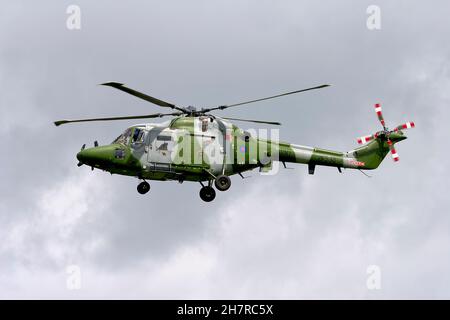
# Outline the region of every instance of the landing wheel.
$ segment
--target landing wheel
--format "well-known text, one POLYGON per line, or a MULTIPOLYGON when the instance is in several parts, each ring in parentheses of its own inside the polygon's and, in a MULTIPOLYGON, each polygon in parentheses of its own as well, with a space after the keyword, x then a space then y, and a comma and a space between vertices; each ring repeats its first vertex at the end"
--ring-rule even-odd
POLYGON ((231 180, 228 176, 224 175, 220 175, 216 178, 215 183, 215 185, 218 190, 221 191, 225 191, 229 189, 231 185, 231 180))
POLYGON ((148 182, 144 181, 140 183, 139 183, 137 187, 137 191, 141 194, 146 194, 150 189, 150 184, 148 182))
POLYGON ((201 199, 206 202, 210 202, 214 200, 216 195, 216 193, 214 189, 210 186, 205 186, 201 188, 199 194, 201 199))

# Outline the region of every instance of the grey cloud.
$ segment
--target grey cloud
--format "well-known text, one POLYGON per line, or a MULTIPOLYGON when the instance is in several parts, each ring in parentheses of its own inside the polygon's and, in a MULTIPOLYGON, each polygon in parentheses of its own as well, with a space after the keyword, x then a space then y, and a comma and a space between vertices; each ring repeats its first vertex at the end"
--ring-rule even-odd
POLYGON ((185 1, 111 3, 107 1, 76 1, 82 10, 82 31, 67 31, 65 24, 67 3, 52 0, 38 6, 27 1, 3 2, 0 17, 0 125, 2 156, 0 211, 0 284, 2 297, 73 297, 282 298, 344 298, 449 297, 447 271, 450 260, 445 250, 449 244, 445 137, 449 134, 444 121, 448 117, 450 48, 448 42, 447 2, 435 1, 432 5, 415 1, 377 1, 382 10, 382 31, 370 31, 365 27, 366 9, 373 2, 349 1, 317 3, 313 1, 217 1, 185 1), (395 165, 388 158, 369 180, 358 172, 347 171, 342 175, 329 168, 318 168, 315 177, 308 176, 304 166, 295 166, 295 171, 285 170, 273 177, 260 177, 256 172, 246 181, 234 177, 231 191, 219 194, 214 204, 203 204, 198 198, 198 185, 154 182, 149 196, 142 197, 134 191, 138 180, 77 168, 75 155, 83 143, 109 143, 131 122, 55 127, 50 122, 62 118, 138 114, 159 110, 154 106, 96 84, 114 79, 178 104, 203 106, 222 104, 323 83, 332 83, 333 87, 230 111, 226 115, 282 121, 281 140, 345 151, 355 147, 355 137, 380 129, 371 105, 380 100, 390 126, 413 119, 417 124, 409 139, 397 147, 402 161, 395 165), (64 268, 71 263, 79 263, 83 270, 84 288, 76 293, 66 290, 64 268), (371 293, 365 286, 367 265, 380 264, 383 272, 383 290, 371 293))

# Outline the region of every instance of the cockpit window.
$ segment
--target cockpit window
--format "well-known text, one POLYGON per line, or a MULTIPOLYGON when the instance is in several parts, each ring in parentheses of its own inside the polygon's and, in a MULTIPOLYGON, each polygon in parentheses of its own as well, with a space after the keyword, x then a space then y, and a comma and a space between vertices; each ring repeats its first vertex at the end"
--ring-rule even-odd
POLYGON ((125 130, 125 132, 118 137, 113 141, 113 144, 121 144, 128 145, 130 141, 131 135, 131 128, 129 128, 125 130))
POLYGON ((141 143, 143 142, 144 134, 144 130, 143 130, 139 128, 135 128, 132 139, 132 143, 141 143))

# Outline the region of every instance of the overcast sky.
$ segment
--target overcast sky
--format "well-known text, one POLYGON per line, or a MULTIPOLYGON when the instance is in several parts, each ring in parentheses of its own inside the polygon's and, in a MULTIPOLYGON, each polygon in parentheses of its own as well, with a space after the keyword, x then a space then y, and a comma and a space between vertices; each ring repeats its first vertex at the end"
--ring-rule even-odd
POLYGON ((447 146, 450 93, 449 1, 255 1, 42 1, 0 1, 0 150, 0 298, 343 298, 347 299, 412 298, 450 298, 450 234, 448 160, 450 155, 447 146), (205 203, 198 197, 198 183, 151 182, 152 190, 145 197, 136 192, 137 179, 77 167, 75 156, 82 144, 109 143, 133 122, 68 125, 56 129, 51 121, 67 118, 129 115, 162 112, 155 106, 97 83, 114 80, 180 105, 207 106, 225 104, 331 82, 333 87, 229 110, 222 115, 281 121, 280 139, 294 143, 346 151, 356 147, 356 138, 380 129, 372 104, 381 102, 389 126, 415 120, 416 128, 408 132, 409 139, 398 145, 399 164, 387 158, 369 179, 357 171, 347 170, 340 175, 335 168, 317 168, 314 176, 308 175, 306 166, 296 164, 274 176, 261 176, 256 170, 247 181, 233 176, 231 190, 217 194, 215 202, 205 203), (68 30, 66 8, 73 3, 81 7, 81 30, 68 30), (381 30, 368 30, 366 7, 374 4, 381 8, 381 30), (68 265, 78 265, 81 271, 81 290, 67 290, 68 265), (369 290, 366 285, 369 265, 378 265, 381 271, 381 290, 369 290))

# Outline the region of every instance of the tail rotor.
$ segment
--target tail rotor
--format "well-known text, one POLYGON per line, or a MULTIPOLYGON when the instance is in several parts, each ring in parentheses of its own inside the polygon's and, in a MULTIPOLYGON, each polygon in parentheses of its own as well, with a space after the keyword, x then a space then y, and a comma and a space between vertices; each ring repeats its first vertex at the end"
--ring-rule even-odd
POLYGON ((383 117, 381 105, 378 102, 375 106, 375 111, 380 122, 383 128, 383 130, 371 135, 363 136, 357 139, 358 144, 364 144, 378 138, 385 140, 390 150, 391 155, 395 163, 399 161, 399 157, 394 145, 395 142, 405 139, 407 137, 403 137, 403 132, 402 130, 414 128, 416 123, 412 122, 407 122, 396 127, 392 130, 388 129, 385 123, 384 117, 383 117))

